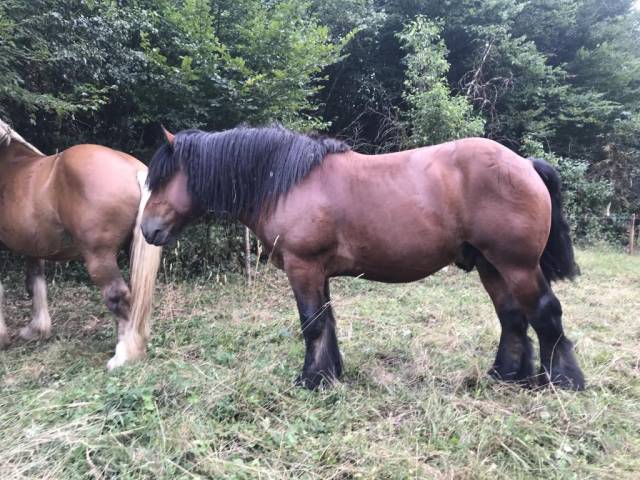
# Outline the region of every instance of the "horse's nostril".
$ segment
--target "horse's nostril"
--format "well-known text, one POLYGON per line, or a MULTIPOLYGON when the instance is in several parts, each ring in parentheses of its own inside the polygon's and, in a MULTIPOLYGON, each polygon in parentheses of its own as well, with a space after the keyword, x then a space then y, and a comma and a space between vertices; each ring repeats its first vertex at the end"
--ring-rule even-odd
POLYGON ((157 241, 159 238, 162 232, 162 230, 158 228, 159 229, 154 230, 152 234, 152 239, 153 241, 157 241))
POLYGON ((157 246, 161 246, 167 243, 171 237, 172 227, 171 223, 166 223, 162 217, 158 216, 152 216, 144 220, 141 225, 142 233, 147 242, 157 246))
POLYGON ((163 230, 158 226, 152 224, 156 222, 149 222, 141 224, 142 233, 148 243, 153 243, 161 232, 163 230))
POLYGON ((168 235, 164 228, 160 226, 157 227, 154 225, 150 227, 143 228, 143 235, 147 243, 154 245, 160 246, 165 242, 168 235))

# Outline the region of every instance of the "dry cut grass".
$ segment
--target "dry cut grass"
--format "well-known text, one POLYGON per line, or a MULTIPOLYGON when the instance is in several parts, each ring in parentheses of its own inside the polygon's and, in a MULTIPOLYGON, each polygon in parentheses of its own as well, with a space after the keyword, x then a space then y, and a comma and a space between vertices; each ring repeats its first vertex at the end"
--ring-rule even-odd
MULTIPOLYGON (((530 391, 494 382, 484 374, 493 360, 499 332, 497 320, 474 272, 467 275, 452 269, 411 285, 386 285, 351 279, 336 280, 331 285, 346 369, 342 383, 329 390, 312 393, 291 386, 304 355, 293 299, 283 275, 270 269, 261 272, 254 287, 247 290, 239 279, 213 279, 159 286, 152 344, 148 360, 108 375, 104 367, 114 345, 112 321, 93 287, 71 282, 51 286, 51 299, 55 336, 47 342, 17 345, 0 354, 0 479, 151 478, 403 478, 470 479, 638 478, 640 470, 640 259, 613 252, 591 250, 578 253, 584 275, 576 282, 555 287, 564 307, 567 332, 577 345, 577 356, 590 382, 587 390, 579 394, 554 390, 530 391)), ((27 320, 28 305, 17 277, 12 277, 7 289, 9 323, 15 329, 27 320)))

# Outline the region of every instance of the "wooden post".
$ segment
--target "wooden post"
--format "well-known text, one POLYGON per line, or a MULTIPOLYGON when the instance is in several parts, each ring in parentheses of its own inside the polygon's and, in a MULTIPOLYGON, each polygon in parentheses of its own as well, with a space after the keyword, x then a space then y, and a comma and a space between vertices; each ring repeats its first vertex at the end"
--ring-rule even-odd
POLYGON ((247 286, 251 286, 252 279, 251 270, 251 261, 250 256, 251 244, 250 231, 248 227, 245 227, 244 237, 245 249, 245 270, 247 286))
POLYGON ((635 213, 631 215, 631 216, 629 232, 629 254, 632 255, 635 253, 635 227, 636 215, 635 213))

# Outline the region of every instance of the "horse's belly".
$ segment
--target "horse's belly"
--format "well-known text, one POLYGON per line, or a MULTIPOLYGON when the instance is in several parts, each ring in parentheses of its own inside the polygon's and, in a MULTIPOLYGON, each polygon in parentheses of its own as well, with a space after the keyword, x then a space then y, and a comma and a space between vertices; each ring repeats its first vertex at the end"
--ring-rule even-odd
POLYGON ((447 263, 436 268, 432 266, 424 269, 412 267, 409 267, 405 269, 400 268, 396 269, 385 269, 383 270, 371 269, 365 272, 358 274, 352 274, 348 275, 368 280, 389 283, 405 283, 417 281, 435 273, 449 264, 447 263))
POLYGON ((54 225, 25 223, 16 220, 12 221, 0 218, 0 243, 7 249, 19 255, 52 260, 71 260, 79 257, 79 251, 70 235, 61 228, 54 225))
POLYGON ((373 242, 365 246, 353 249, 349 252, 344 252, 337 265, 340 276, 355 276, 370 280, 393 283, 412 282, 426 277, 438 271, 453 262, 455 258, 455 249, 452 245, 430 245, 427 239, 419 245, 397 244, 393 246, 389 245, 377 245, 373 242))

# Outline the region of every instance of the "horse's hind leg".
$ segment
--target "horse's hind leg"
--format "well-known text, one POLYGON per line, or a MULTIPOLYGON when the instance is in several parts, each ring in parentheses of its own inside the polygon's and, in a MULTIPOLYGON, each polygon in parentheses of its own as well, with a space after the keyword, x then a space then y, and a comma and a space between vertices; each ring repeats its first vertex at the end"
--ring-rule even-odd
POLYGON ((4 306, 4 290, 1 282, 0 285, 0 349, 5 348, 10 344, 10 338, 6 324, 4 320, 3 308, 4 306))
POLYGON ((28 259, 27 264, 26 285, 27 291, 32 300, 32 307, 31 320, 29 324, 20 330, 19 334, 22 339, 29 340, 33 340, 50 337, 51 331, 51 319, 48 311, 46 281, 44 270, 45 260, 33 259, 28 259))
POLYGON ((341 376, 342 370, 342 365, 335 328, 335 321, 331 306, 328 281, 318 265, 306 263, 296 260, 286 262, 285 269, 294 292, 300 316, 302 331, 305 341, 306 350, 303 371, 295 382, 310 389, 317 389, 323 381, 330 383, 341 376))
POLYGON ((480 256, 477 260, 476 266, 483 284, 491 298, 501 325, 501 332, 499 344, 494 363, 488 374, 500 380, 521 383, 527 386, 534 375, 533 351, 531 339, 527 336, 528 322, 524 312, 509 290, 508 286, 502 276, 484 257, 480 256))
POLYGON ((127 362, 135 360, 143 356, 145 352, 146 341, 143 335, 135 330, 135 325, 130 321, 131 301, 131 294, 129 288, 123 278, 117 263, 117 256, 115 252, 107 251, 103 252, 94 252, 84 255, 88 271, 93 281, 101 290, 103 298, 107 306, 116 318, 118 340, 114 357, 109 360, 107 367, 111 369, 122 365, 127 362))
POLYGON ((585 383, 583 374, 578 366, 573 353, 573 346, 570 340, 565 336, 561 320, 562 314, 562 308, 559 301, 552 291, 539 266, 534 269, 516 269, 508 272, 502 272, 508 278, 513 295, 524 308, 527 313, 527 318, 537 334, 540 346, 541 366, 541 383, 552 383, 568 389, 580 390, 584 389, 585 383))

